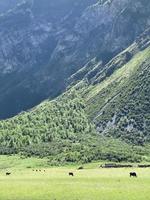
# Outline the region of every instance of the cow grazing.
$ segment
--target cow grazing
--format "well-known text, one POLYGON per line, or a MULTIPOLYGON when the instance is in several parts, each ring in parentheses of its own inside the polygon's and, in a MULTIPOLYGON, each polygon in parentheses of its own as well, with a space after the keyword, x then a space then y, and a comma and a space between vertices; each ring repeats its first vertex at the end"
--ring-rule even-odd
POLYGON ((12 174, 10 172, 6 172, 6 176, 8 176, 12 174))
POLYGON ((69 172, 69 176, 74 176, 73 172, 69 172))
POLYGON ((136 172, 130 172, 130 177, 137 177, 137 176, 136 172))

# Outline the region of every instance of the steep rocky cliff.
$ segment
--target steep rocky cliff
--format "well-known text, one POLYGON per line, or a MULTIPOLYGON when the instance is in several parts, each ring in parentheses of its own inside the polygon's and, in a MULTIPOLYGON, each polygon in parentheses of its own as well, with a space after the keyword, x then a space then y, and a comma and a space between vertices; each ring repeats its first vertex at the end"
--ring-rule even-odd
POLYGON ((78 1, 68 0, 48 1, 28 0, 19 5, 7 13, 0 17, 0 118, 5 118, 32 107, 44 99, 48 97, 52 98, 62 93, 65 89, 68 83, 69 77, 80 69, 88 62, 95 57, 103 63, 107 63, 111 58, 131 44, 138 35, 143 32, 146 27, 150 24, 150 16, 149 12, 150 4, 149 0, 120 0, 104 1, 90 0, 78 1))
POLYGON ((72 77, 72 81, 77 82, 77 77, 83 77, 79 83, 75 84, 74 87, 78 88, 86 101, 86 110, 88 114, 90 121, 94 122, 97 128, 97 131, 102 135, 108 136, 118 137, 128 142, 134 143, 140 145, 150 141, 150 136, 149 132, 150 128, 150 83, 150 27, 142 35, 136 39, 134 43, 121 53, 116 56, 109 62, 103 66, 101 62, 90 63, 91 67, 93 64, 93 68, 90 72, 88 66, 86 66, 76 74, 72 77), (86 68, 88 68, 88 72, 86 73, 86 68))
POLYGON ((2 14, 10 10, 11 9, 15 8, 19 2, 20 4, 22 0, 1 0, 0 3, 0 13, 2 14))

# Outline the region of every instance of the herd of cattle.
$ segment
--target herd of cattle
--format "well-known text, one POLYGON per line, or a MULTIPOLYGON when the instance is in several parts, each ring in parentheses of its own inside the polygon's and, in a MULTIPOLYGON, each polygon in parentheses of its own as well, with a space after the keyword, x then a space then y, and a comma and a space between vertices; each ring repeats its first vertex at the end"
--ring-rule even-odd
MULTIPOLYGON (((42 172, 42 170, 39 170, 35 169, 37 170, 33 170, 31 171, 42 172)), ((46 172, 44 169, 43 172, 46 172)))
MULTIPOLYGON (((42 169, 37 170, 39 169, 34 170, 34 169, 31 171, 35 172, 33 171, 38 172, 46 172, 46 170, 40 170, 42 169)), ((9 176, 13 173, 10 172, 6 172, 6 176, 9 176)))
MULTIPOLYGON (((150 165, 146 165, 142 164, 144 165, 141 164, 136 166, 128 164, 115 164, 109 163, 111 164, 107 163, 109 164, 100 165, 100 168, 131 168, 135 167, 140 168, 150 168, 150 165)), ((137 173, 135 172, 130 172, 129 175, 131 177, 137 177, 137 173)), ((74 176, 74 173, 73 172, 69 172, 69 176, 74 176)), ((81 166, 77 169, 80 170, 84 169, 83 166, 81 166)))
MULTIPOLYGON (((130 177, 137 177, 137 173, 135 172, 130 172, 130 177)), ((74 176, 74 173, 73 172, 69 172, 69 176, 74 176)), ((6 176, 8 176, 12 174, 10 172, 6 172, 6 176)), ((41 173, 41 170, 36 170, 37 172, 40 171, 41 173)), ((33 169, 33 171, 34 171, 34 170, 33 169)), ((45 173, 45 170, 44 171, 45 173)))
MULTIPOLYGON (((137 177, 137 173, 135 172, 130 172, 130 177, 137 177)), ((73 172, 69 172, 69 176, 74 176, 74 173, 73 172)), ((10 172, 6 172, 6 176, 8 176, 12 174, 10 172)))
MULTIPOLYGON (((100 165, 100 168, 131 168, 136 166, 125 164, 118 164, 106 163, 108 164, 100 165)), ((150 168, 150 165, 138 165, 135 167, 141 168, 150 168)), ((137 177, 137 173, 135 172, 130 172, 129 175, 131 177, 137 177)), ((32 171, 39 172, 46 172, 46 170, 37 169, 33 169, 32 171)), ((78 167, 78 170, 83 170, 84 168, 85 167, 82 166, 78 167)), ((73 172, 69 172, 68 175, 70 176, 74 176, 74 173, 73 172)), ((6 176, 10 176, 11 174, 11 172, 6 172, 6 176)))

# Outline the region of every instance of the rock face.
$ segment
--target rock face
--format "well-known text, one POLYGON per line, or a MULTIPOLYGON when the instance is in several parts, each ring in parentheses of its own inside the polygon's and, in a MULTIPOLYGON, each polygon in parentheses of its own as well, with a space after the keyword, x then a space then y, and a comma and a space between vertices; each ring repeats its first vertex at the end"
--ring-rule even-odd
POLYGON ((0 13, 4 13, 11 9, 15 8, 17 4, 21 3, 21 0, 1 0, 0 3, 0 13))
MULTIPOLYGON (((110 62, 105 65, 104 69, 99 71, 96 75, 92 77, 92 72, 91 76, 87 75, 84 77, 91 77, 88 80, 84 78, 82 81, 82 86, 85 79, 86 81, 86 88, 81 90, 86 92, 84 95, 87 100, 87 107, 86 109, 88 113, 90 118, 95 124, 99 133, 103 135, 107 135, 117 137, 129 142, 129 141, 137 145, 142 145, 145 143, 150 141, 150 136, 149 132, 150 128, 150 121, 149 117, 150 113, 150 73, 150 27, 139 37, 136 40, 132 45, 112 59, 110 62)), ((78 85, 79 88, 79 82, 78 85)))
POLYGON ((100 135, 103 135, 120 138, 128 143, 129 142, 133 143, 137 145, 142 145, 147 142, 150 142, 150 117, 149 119, 150 113, 150 64, 150 26, 135 40, 133 44, 129 46, 126 50, 124 50, 112 59, 107 63, 97 62, 95 58, 92 60, 76 73, 70 77, 70 81, 83 97, 85 101, 86 109, 89 119, 89 121, 93 121, 100 135))
POLYGON ((149 15, 150 4, 149 0, 113 0, 109 1, 85 0, 57 0, 57 2, 53 0, 29 0, 23 2, 15 8, 8 12, 0 16, 0 118, 6 118, 34 106, 44 99, 48 97, 52 98, 60 94, 67 86, 67 81, 70 76, 76 72, 95 56, 105 64, 115 55, 131 44, 140 33, 144 31, 146 27, 150 24, 150 13, 149 15))

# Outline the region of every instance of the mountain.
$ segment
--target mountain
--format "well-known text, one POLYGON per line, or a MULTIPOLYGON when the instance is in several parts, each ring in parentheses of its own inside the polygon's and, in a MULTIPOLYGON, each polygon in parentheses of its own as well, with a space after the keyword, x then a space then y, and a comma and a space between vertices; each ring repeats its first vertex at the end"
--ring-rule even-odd
MULTIPOLYGON (((142 145, 145 143, 150 142, 150 136, 149 132, 150 128, 149 118, 150 114, 150 84, 149 86, 150 78, 150 27, 130 46, 125 50, 114 58, 102 68, 100 67, 102 66, 101 62, 95 64, 90 73, 90 71, 83 77, 82 81, 77 84, 77 88, 80 88, 81 83, 81 92, 86 102, 87 107, 86 108, 90 121, 93 121, 96 126, 99 133, 103 135, 112 136, 123 139, 124 141, 133 143, 137 145, 142 145)), ((78 72, 79 73, 86 71, 84 67, 83 69, 78 72)))
POLYGON ((149 94, 150 90, 149 84, 150 80, 150 28, 148 28, 127 48, 113 58, 107 63, 93 59, 73 75, 72 75, 68 81, 69 86, 66 92, 53 100, 46 100, 39 105, 28 112, 24 112, 10 119, 1 121, 0 128, 1 154, 19 153, 28 156, 36 155, 41 157, 48 156, 51 164, 55 164, 69 162, 88 162, 96 160, 124 161, 137 162, 143 160, 149 160, 150 154, 150 146, 149 148, 150 137, 149 133, 150 127, 150 98, 149 94))
POLYGON ((97 61, 102 62, 102 68, 115 56, 132 44, 135 39, 146 29, 150 22, 150 16, 149 12, 150 4, 149 0, 111 0, 106 1, 90 0, 61 0, 53 1, 45 0, 41 1, 37 0, 27 0, 18 5, 14 8, 0 16, 0 93, 0 118, 3 119, 13 116, 18 113, 33 107, 38 104, 43 100, 47 98, 53 99, 64 92, 71 83, 72 75, 77 73, 81 69, 88 63, 97 61))

